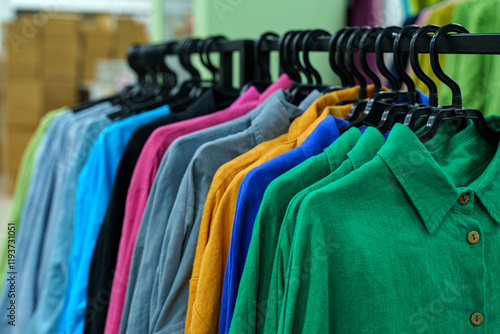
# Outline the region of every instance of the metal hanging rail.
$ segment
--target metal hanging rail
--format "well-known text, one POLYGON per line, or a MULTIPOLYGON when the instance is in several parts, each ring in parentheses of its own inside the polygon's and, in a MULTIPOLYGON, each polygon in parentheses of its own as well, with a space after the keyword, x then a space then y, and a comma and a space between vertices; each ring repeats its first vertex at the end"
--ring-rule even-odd
MULTIPOLYGON (((496 33, 478 33, 476 34, 456 34, 445 36, 439 46, 439 53, 448 54, 500 54, 500 34, 496 33)), ((329 37, 320 37, 311 43, 310 51, 329 51, 329 37)), ((278 51, 279 47, 279 39, 272 39, 270 40, 265 40, 262 45, 262 52, 278 51)), ((418 53, 429 53, 429 45, 432 35, 427 35, 421 40, 418 46, 418 53)), ((401 47, 401 53, 409 53, 409 45, 410 37, 406 37, 402 40, 401 47)), ((384 52, 393 52, 393 41, 386 39, 383 46, 384 52)), ((367 52, 375 52, 375 42, 373 41, 367 45, 367 52)))

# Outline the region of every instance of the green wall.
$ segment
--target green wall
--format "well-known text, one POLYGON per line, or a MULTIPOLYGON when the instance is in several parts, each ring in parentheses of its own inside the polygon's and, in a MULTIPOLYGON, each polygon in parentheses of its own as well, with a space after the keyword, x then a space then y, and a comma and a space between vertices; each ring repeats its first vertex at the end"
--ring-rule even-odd
MULTIPOLYGON (((206 37, 212 35, 221 34, 233 39, 257 39, 263 32, 273 31, 281 35, 288 30, 317 29, 323 29, 333 33, 345 25, 348 0, 194 0, 193 6, 195 37, 206 37)), ((325 83, 338 84, 339 80, 334 74, 328 64, 327 53, 311 54, 311 62, 319 71, 325 83)), ((276 77, 277 71, 277 55, 274 55, 272 61, 274 65, 272 68, 273 76, 276 77)))

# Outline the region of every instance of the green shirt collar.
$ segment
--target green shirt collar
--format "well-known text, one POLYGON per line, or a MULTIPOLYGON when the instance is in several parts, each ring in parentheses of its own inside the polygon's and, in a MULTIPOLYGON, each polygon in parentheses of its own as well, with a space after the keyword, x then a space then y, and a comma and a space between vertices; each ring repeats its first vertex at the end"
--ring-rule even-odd
POLYGON ((331 172, 335 171, 344 161, 347 157, 348 152, 353 148, 361 136, 361 131, 357 128, 352 128, 347 131, 328 147, 324 151, 328 160, 330 167, 331 172))
MULTIPOLYGON (((456 204, 461 192, 474 191, 490 215, 496 222, 500 224, 500 196, 498 196, 500 189, 499 175, 500 167, 500 153, 496 153, 486 169, 477 180, 464 187, 456 187, 450 178, 412 131, 407 127, 401 124, 396 124, 391 131, 387 141, 378 154, 387 164, 394 176, 404 189, 420 216, 428 232, 432 234, 437 230, 447 213, 456 204)), ((469 149, 476 145, 477 150, 484 149, 491 150, 472 125, 455 135, 445 146, 449 149, 449 153, 460 158, 460 148, 469 149)), ((500 129, 500 117, 487 117, 488 124, 496 130, 500 129)))
MULTIPOLYGON (((385 143, 385 139, 378 129, 374 127, 368 127, 365 131, 361 136, 356 144, 347 154, 349 159, 352 164, 353 170, 357 169, 366 163, 366 156, 374 157, 380 149, 385 143)), ((345 133, 347 134, 352 129, 350 129, 345 133)))

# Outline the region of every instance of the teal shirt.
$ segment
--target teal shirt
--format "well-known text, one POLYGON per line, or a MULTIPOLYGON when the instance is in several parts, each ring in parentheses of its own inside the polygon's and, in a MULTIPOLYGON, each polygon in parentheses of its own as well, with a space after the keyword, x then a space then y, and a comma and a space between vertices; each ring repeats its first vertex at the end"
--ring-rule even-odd
MULTIPOLYGON (((387 142, 372 160, 343 178, 311 193, 303 200, 296 218, 297 224, 290 249, 282 251, 290 253, 284 285, 285 289, 278 324, 279 333, 299 332, 372 333, 454 333, 495 332, 500 328, 500 286, 497 281, 500 271, 500 173, 500 155, 470 126, 434 151, 428 151, 411 130, 397 123, 392 130, 387 142), (470 233, 477 233, 480 242, 471 242, 470 233), (474 322, 482 317, 482 323, 474 322)), ((488 124, 496 130, 500 129, 500 118, 488 117, 488 124)))

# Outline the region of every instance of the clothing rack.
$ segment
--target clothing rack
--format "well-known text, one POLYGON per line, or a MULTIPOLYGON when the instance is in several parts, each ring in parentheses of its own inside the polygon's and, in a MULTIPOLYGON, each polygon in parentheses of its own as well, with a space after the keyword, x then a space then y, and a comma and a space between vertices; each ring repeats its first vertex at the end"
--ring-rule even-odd
MULTIPOLYGON (((500 33, 478 33, 476 34, 457 34, 445 36, 439 46, 439 53, 450 54, 500 54, 500 33)), ((311 43, 310 51, 329 51, 329 42, 331 37, 319 37, 311 43)), ((262 42, 261 52, 279 51, 279 39, 269 39, 262 42)), ((429 53, 429 46, 432 36, 428 35, 423 37, 418 46, 418 53, 429 53)), ((402 40, 401 47, 401 53, 409 53, 409 45, 410 37, 405 36, 402 40)), ((393 41, 389 39, 385 39, 383 45, 383 52, 393 52, 393 41)), ((375 52, 375 41, 370 41, 365 49, 369 52, 375 52)))
MULTIPOLYGON (((239 81, 241 86, 254 79, 254 41, 250 40, 221 40, 216 43, 212 43, 208 48, 208 52, 217 52, 220 56, 220 65, 219 72, 223 89, 228 89, 232 88, 233 58, 234 53, 239 54, 239 81)), ((129 64, 131 65, 133 54, 140 56, 141 53, 145 55, 150 50, 154 48, 160 49, 163 56, 180 54, 181 50, 181 42, 167 42, 167 43, 155 45, 137 45, 130 49, 129 54, 129 64)), ((183 51, 191 55, 204 52, 202 43, 193 43, 192 47, 183 51)))

